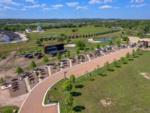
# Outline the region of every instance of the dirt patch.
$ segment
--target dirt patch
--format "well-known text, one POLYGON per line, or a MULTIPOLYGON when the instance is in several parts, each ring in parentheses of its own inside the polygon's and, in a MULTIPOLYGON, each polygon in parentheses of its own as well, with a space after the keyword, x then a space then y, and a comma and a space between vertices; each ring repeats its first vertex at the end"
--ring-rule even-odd
POLYGON ((107 99, 101 99, 100 102, 101 103, 103 107, 108 107, 112 105, 112 100, 109 98, 105 98, 107 99))
MULTIPOLYGON (((27 59, 22 56, 17 55, 17 53, 15 52, 11 52, 13 53, 10 53, 8 57, 5 59, 0 61, 0 78, 3 77, 3 78, 8 77, 16 76, 17 75, 16 72, 16 67, 21 67, 25 70, 28 68, 32 60, 35 60, 33 59, 27 59)), ((37 60, 36 58, 35 62, 36 60, 36 64, 40 63, 41 61, 42 60, 37 60)))
POLYGON ((140 73, 144 78, 150 80, 150 74, 148 73, 143 72, 145 73, 140 73))
POLYGON ((9 91, 7 89, 5 90, 1 90, 0 88, 0 106, 14 105, 20 107, 21 107, 22 104, 27 97, 29 95, 27 94, 16 97, 12 98, 10 95, 9 91))

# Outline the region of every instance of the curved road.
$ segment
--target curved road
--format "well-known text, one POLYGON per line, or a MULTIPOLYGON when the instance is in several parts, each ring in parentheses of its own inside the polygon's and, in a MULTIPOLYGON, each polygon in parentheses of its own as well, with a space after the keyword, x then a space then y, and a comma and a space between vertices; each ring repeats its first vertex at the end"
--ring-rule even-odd
POLYGON ((127 48, 125 49, 118 50, 116 51, 111 53, 97 58, 92 60, 91 61, 76 65, 70 68, 66 69, 65 69, 50 76, 37 85, 29 94, 27 98, 20 109, 19 113, 59 113, 59 108, 58 104, 56 104, 45 106, 43 104, 42 105, 45 94, 49 88, 50 88, 59 81, 64 78, 64 74, 65 72, 67 77, 68 77, 73 74, 77 77, 81 76, 88 72, 90 72, 97 68, 97 67, 101 67, 107 62, 111 63, 115 60, 119 60, 120 58, 124 56, 128 53, 131 53, 133 49, 131 48, 127 48))

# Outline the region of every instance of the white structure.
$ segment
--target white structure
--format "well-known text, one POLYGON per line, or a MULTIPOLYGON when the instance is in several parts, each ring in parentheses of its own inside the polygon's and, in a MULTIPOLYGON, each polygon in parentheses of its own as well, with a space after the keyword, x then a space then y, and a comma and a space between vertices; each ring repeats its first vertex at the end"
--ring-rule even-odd
POLYGON ((42 32, 43 31, 41 27, 42 26, 37 26, 37 30, 35 31, 40 32, 42 32))
POLYGON ((29 28, 24 31, 27 33, 31 33, 33 31, 29 28))
POLYGON ((88 42, 93 43, 100 43, 100 41, 96 41, 92 38, 88 39, 88 42))
POLYGON ((76 44, 66 44, 65 47, 73 48, 76 47, 76 44))

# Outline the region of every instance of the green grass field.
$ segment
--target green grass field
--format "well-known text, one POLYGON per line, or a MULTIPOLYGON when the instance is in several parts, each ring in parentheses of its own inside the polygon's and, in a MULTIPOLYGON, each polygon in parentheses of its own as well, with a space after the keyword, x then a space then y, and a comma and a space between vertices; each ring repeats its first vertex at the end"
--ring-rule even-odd
MULTIPOLYGON (((121 64, 121 68, 116 68, 115 66, 115 71, 107 73, 107 76, 98 76, 100 75, 92 76, 85 76, 77 79, 77 80, 76 84, 82 86, 82 87, 73 89, 73 92, 75 92, 79 95, 74 96, 74 103, 73 107, 79 107, 82 109, 79 113, 150 113, 150 80, 147 79, 143 77, 140 73, 145 72, 150 73, 150 52, 144 52, 142 56, 136 58, 132 61, 128 61, 128 64, 121 64), (104 107, 104 104, 103 106, 100 100, 108 98, 111 100, 111 105, 104 107)), ((60 103, 61 109, 61 113, 72 113, 76 111, 70 112, 66 111, 66 107, 64 97, 65 99, 66 92, 63 91, 62 86, 62 85, 64 81, 61 81, 52 88, 48 93, 47 98, 49 97, 52 101, 59 101, 60 103)))
MULTIPOLYGON (((37 40, 38 39, 43 37, 52 35, 56 34, 57 35, 63 34, 70 35, 68 34, 73 34, 72 29, 74 28, 61 28, 59 29, 50 29, 42 33, 32 33, 28 34, 30 38, 29 41, 20 43, 12 44, 0 44, 0 57, 6 54, 8 54, 12 51, 22 52, 27 51, 32 51, 36 50, 34 51, 41 49, 42 51, 43 47, 38 47, 36 42, 37 40)), ((82 34, 87 34, 91 33, 104 32, 109 31, 112 29, 101 27, 88 26, 86 27, 78 28, 78 31, 75 33, 82 34)), ((117 33, 112 33, 104 35, 100 35, 99 37, 108 36, 119 36, 120 34, 120 32, 115 32, 117 33)), ((54 44, 59 42, 56 40, 51 40, 49 41, 45 41, 47 42, 43 44, 54 44)), ((74 39, 70 41, 72 41, 72 42, 76 41, 76 39, 74 39)), ((80 39, 82 38, 78 38, 77 40, 80 39)))
POLYGON ((92 33, 103 32, 111 30, 112 29, 101 27, 87 26, 88 27, 74 28, 64 28, 50 29, 45 31, 47 32, 39 33, 30 33, 30 37, 36 38, 40 37, 39 38, 51 35, 58 35, 63 34, 68 35, 75 34, 71 31, 74 29, 78 29, 78 31, 74 33, 77 34, 87 34, 92 33))
POLYGON ((0 113, 17 113, 18 111, 18 107, 12 106, 8 106, 0 108, 0 113))

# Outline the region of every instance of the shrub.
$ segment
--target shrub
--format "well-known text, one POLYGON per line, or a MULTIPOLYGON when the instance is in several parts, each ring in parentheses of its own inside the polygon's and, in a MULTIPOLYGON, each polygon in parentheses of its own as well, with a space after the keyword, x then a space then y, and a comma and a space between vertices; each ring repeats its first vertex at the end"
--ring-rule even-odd
POLYGON ((121 66, 120 62, 119 61, 115 61, 114 64, 115 67, 120 68, 121 66))
POLYGON ((37 66, 35 62, 33 60, 30 65, 32 69, 36 68, 37 66))
POLYGON ((71 94, 67 94, 65 97, 65 103, 67 106, 68 107, 70 108, 68 109, 72 108, 73 104, 73 100, 74 102, 72 95, 71 94))
POLYGON ((73 87, 70 80, 66 80, 63 84, 63 89, 66 91, 71 91, 73 87))
POLYGON ((21 67, 17 67, 16 70, 17 75, 18 74, 22 74, 24 72, 22 68, 21 67))
POLYGON ((107 74, 105 69, 99 69, 97 72, 98 75, 102 76, 106 76, 107 74))
POLYGON ((76 44, 78 49, 80 50, 84 50, 86 46, 85 42, 81 41, 78 41, 76 44))
POLYGON ((76 80, 75 76, 73 75, 71 75, 70 78, 71 83, 74 84, 76 80))
POLYGON ((46 63, 50 62, 49 61, 48 57, 46 56, 43 57, 43 62, 46 63))

